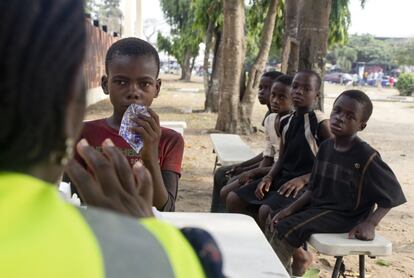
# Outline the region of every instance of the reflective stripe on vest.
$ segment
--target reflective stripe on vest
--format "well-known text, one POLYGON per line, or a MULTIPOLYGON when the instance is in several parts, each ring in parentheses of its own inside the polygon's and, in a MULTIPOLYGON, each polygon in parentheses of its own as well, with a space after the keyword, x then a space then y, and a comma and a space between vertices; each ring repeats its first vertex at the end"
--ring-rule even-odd
POLYGON ((145 225, 160 242, 163 246, 169 258, 174 271, 175 277, 180 278, 185 278, 189 277, 194 278, 204 278, 205 275, 200 262, 195 252, 188 241, 184 237, 179 230, 167 223, 151 218, 141 219, 140 222, 145 225))
MULTIPOLYGON (((169 260, 162 245, 159 242, 144 225, 140 224, 138 220, 133 218, 95 208, 88 207, 86 210, 81 208, 79 210, 94 232, 101 248, 104 261, 106 277, 112 278, 119 277, 125 278, 134 277, 152 277, 156 278, 163 277, 174 277, 174 273, 169 260)), ((176 240, 173 236, 168 239, 173 242, 176 240)), ((178 249, 176 256, 180 256, 178 249)), ((185 277, 192 277, 191 275, 185 277)), ((179 250, 184 248, 180 247, 179 250)))
POLYGON ((0 229, 0 277, 29 277, 56 278, 75 277, 96 278, 104 277, 103 261, 100 252, 99 246, 91 230, 76 209, 62 201, 56 189, 52 185, 30 176, 14 173, 0 173, 0 218, 2 222, 0 229))
POLYGON ((33 177, 15 173, 0 173, 0 215, 2 222, 0 229, 0 277, 63 277, 92 278, 111 277, 205 277, 200 263, 190 244, 178 230, 170 225, 151 218, 140 221, 114 213, 93 208, 77 209, 66 203, 59 196, 56 187, 33 177))

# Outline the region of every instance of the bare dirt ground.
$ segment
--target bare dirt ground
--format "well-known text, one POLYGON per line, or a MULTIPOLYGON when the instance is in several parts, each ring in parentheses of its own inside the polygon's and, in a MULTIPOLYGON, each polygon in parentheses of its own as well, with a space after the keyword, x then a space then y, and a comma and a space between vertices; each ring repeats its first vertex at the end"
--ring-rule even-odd
MULTIPOLYGON (((384 159, 395 172, 405 192, 408 202, 403 205, 392 210, 381 223, 376 231, 393 242, 393 255, 380 259, 366 259, 367 277, 414 277, 414 193, 412 189, 414 181, 414 103, 386 102, 375 101, 373 115, 366 129, 359 135, 378 150, 384 159)), ((203 113, 204 97, 202 80, 196 77, 194 82, 186 83, 177 81, 177 76, 167 75, 162 77, 163 84, 160 96, 153 102, 153 108, 159 115, 161 120, 168 121, 179 120, 186 121, 188 126, 184 133, 185 147, 182 176, 178 196, 177 211, 190 211, 205 212, 210 210, 211 195, 213 183, 213 168, 215 156, 212 152, 212 146, 208 134, 214 128, 217 115, 212 113, 203 113)), ((244 140, 256 151, 260 153, 264 139, 263 129, 260 124, 266 109, 257 102, 255 106, 252 122, 257 126, 259 132, 250 136, 243 136, 244 140)), ((88 108, 87 119, 93 119, 110 116, 111 106, 108 100, 104 100, 88 108)), ((313 266, 321 270, 320 277, 330 277, 334 263, 334 258, 317 255, 313 266)), ((344 258, 349 277, 358 277, 358 266, 356 256, 344 258)), ((324 92, 330 96, 345 90, 342 86, 327 85, 324 92)), ((367 90, 370 95, 381 94, 391 95, 396 94, 396 90, 384 89, 380 91, 371 88, 367 90)), ((325 98, 325 111, 329 112, 332 106, 333 98, 325 98)))

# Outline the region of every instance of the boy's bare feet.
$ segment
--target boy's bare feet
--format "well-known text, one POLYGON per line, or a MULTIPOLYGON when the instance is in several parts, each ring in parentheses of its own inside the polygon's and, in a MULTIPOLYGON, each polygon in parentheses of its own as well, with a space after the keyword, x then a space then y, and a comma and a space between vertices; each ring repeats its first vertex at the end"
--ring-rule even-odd
POLYGON ((302 276, 306 271, 311 264, 313 260, 313 258, 312 254, 308 251, 301 247, 301 248, 296 249, 293 254, 292 270, 292 274, 295 276, 302 276))

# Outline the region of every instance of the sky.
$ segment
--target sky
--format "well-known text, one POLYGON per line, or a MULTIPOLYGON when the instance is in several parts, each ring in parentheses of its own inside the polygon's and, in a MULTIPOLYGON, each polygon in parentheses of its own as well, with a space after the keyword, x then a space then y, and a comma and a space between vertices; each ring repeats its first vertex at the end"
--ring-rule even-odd
POLYGON ((349 31, 350 35, 355 33, 362 34, 368 33, 380 37, 414 37, 414 0, 367 0, 363 10, 360 5, 360 0, 351 0, 351 4, 350 8, 351 12, 351 25, 349 31))
MULTIPOLYGON (((384 37, 414 37, 414 0, 366 0, 365 8, 363 10, 360 5, 360 0, 351 0, 350 8, 351 12, 351 25, 349 31, 350 34, 365 34, 369 33, 375 36, 384 37)), ((163 17, 159 2, 159 0, 142 0, 143 20, 151 18, 156 18, 159 25, 159 29, 164 32, 168 29, 168 25, 163 17)))

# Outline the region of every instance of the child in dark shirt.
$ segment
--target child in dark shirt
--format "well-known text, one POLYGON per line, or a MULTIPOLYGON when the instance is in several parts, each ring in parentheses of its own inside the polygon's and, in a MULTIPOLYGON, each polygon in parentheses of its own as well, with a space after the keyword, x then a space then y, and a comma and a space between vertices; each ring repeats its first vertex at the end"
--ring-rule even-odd
MULTIPOLYGON (((220 191, 228 182, 232 181, 237 180, 241 173, 258 167, 261 162, 264 158, 262 152, 256 156, 248 160, 241 163, 236 164, 227 166, 223 166, 217 169, 214 174, 214 181, 212 197, 211 208, 211 212, 224 212, 226 211, 224 203, 220 201, 220 191)), ((264 126, 266 117, 271 113, 271 109, 269 101, 269 97, 272 85, 275 80, 279 77, 283 75, 281 72, 275 71, 270 71, 264 73, 261 78, 259 84, 258 99, 261 105, 266 105, 268 109, 264 117, 262 124, 264 126)))
POLYGON ((297 73, 293 80, 291 88, 291 95, 295 112, 284 118, 280 121, 279 133, 281 137, 279 151, 279 157, 276 163, 274 163, 268 174, 228 193, 226 200, 226 206, 230 212, 243 213, 249 214, 253 216, 258 220, 258 211, 261 205, 269 206, 273 209, 282 209, 294 201, 296 196, 301 192, 308 182, 317 151, 319 143, 331 137, 328 122, 321 112, 313 109, 316 100, 319 94, 319 90, 321 85, 321 80, 318 74, 313 71, 304 70, 297 73))
POLYGON ((277 131, 280 124, 280 119, 282 119, 292 112, 292 100, 290 92, 293 76, 283 75, 277 78, 273 83, 270 90, 269 101, 272 113, 267 116, 265 120, 265 129, 266 141, 265 148, 263 152, 263 158, 259 165, 251 170, 245 171, 236 178, 226 184, 222 189, 220 194, 224 203, 228 194, 228 193, 253 180, 262 177, 267 174, 274 162, 278 160, 280 141, 280 135, 277 131))
MULTIPOLYGON (((342 93, 335 101, 330 117, 330 125, 334 138, 326 141, 320 146, 311 176, 308 189, 301 197, 289 206, 277 213, 269 223, 268 233, 272 246, 284 265, 288 266, 291 258, 295 251, 303 245, 313 233, 342 233, 349 232, 349 237, 364 240, 372 240, 375 235, 375 228, 391 208, 406 202, 402 189, 393 172, 374 149, 358 137, 357 133, 365 128, 372 111, 372 102, 363 92, 356 90, 350 90, 342 93)), ((302 276, 309 264, 302 261, 296 262, 293 255, 292 271, 294 276, 302 276)))

